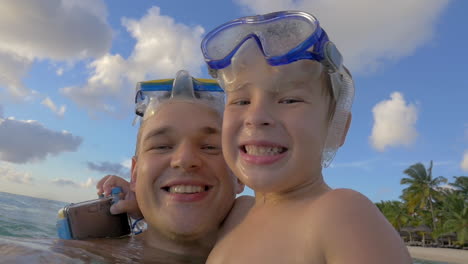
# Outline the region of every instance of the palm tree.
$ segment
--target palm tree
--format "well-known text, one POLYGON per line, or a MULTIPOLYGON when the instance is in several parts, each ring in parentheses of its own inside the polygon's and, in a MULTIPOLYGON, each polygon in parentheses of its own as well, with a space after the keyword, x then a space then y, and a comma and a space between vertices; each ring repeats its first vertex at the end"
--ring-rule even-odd
POLYGON ((428 206, 432 217, 432 227, 434 231, 436 228, 435 224, 436 222, 434 212, 433 204, 436 200, 441 199, 441 194, 437 191, 437 187, 442 183, 446 183, 447 179, 441 176, 437 177, 433 179, 432 172, 433 162, 431 161, 428 169, 426 170, 425 166, 421 163, 417 163, 412 165, 403 172, 410 177, 406 178, 402 178, 400 183, 404 185, 409 185, 407 188, 403 189, 403 193, 402 197, 408 204, 408 208, 411 213, 413 213, 417 207, 426 211, 428 206))
POLYGON ((460 193, 455 192, 451 192, 446 195, 443 203, 444 205, 444 214, 445 222, 442 229, 446 232, 456 232, 458 242, 464 245, 468 240, 468 201, 464 195, 460 193))
POLYGON ((380 203, 376 203, 377 207, 379 208, 382 213, 397 231, 400 232, 402 227, 404 227, 408 222, 410 218, 410 217, 407 212, 406 205, 403 203, 399 201, 381 201, 380 203))
POLYGON ((456 192, 458 192, 465 196, 463 197, 468 197, 468 177, 466 176, 462 176, 456 177, 455 175, 455 182, 453 183, 449 183, 449 185, 450 185, 456 189, 456 192))

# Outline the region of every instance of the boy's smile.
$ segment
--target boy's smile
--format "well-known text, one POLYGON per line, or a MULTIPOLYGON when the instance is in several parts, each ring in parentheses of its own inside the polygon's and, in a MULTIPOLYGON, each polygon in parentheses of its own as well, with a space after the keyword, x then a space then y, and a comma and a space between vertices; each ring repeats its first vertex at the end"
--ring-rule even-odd
POLYGON ((263 165, 272 164, 286 156, 287 148, 278 144, 271 142, 263 140, 264 141, 249 140, 251 141, 242 142, 240 148, 241 152, 240 153, 241 157, 247 162, 249 163, 263 165))

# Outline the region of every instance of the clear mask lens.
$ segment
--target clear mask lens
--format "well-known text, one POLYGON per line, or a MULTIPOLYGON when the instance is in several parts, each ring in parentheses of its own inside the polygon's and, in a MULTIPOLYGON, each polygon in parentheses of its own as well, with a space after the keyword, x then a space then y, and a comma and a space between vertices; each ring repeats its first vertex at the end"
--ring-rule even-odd
POLYGON ((287 53, 301 44, 316 31, 317 25, 311 19, 300 16, 288 16, 288 17, 272 19, 264 21, 260 21, 239 23, 234 23, 219 31, 206 43, 207 57, 213 60, 220 60, 226 57, 243 43, 247 38, 254 38, 258 43, 263 51, 265 56, 280 56, 287 53))
POLYGON ((156 114, 161 106, 167 102, 176 100, 189 101, 203 104, 212 108, 221 115, 223 114, 225 98, 223 91, 214 80, 210 80, 200 81, 191 77, 187 71, 180 70, 177 74, 176 78, 174 80, 168 79, 156 81, 142 82, 137 85, 137 90, 135 100, 135 111, 138 116, 141 116, 143 121, 156 114))

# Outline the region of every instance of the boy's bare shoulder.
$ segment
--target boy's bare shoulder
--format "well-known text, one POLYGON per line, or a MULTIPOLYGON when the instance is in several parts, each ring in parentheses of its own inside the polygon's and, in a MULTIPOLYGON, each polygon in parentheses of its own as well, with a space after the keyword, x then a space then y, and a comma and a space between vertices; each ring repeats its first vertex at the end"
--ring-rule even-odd
POLYGON ((412 263, 406 248, 397 232, 368 198, 356 191, 348 189, 335 189, 324 194, 315 201, 313 206, 308 211, 310 218, 321 228, 314 228, 320 232, 318 236, 323 244, 324 253, 328 263, 345 263, 349 264, 356 263, 364 264, 369 263, 412 263))
POLYGON ((237 197, 232 208, 230 212, 226 218, 219 233, 219 238, 221 238, 229 232, 239 224, 245 217, 254 204, 255 202, 255 198, 251 196, 244 195, 244 196, 237 197))
POLYGON ((360 193, 351 189, 334 189, 324 194, 317 200, 318 206, 328 208, 327 212, 332 213, 339 214, 349 212, 351 208, 354 210, 375 211, 377 208, 367 197, 360 193), (346 209, 345 211, 341 210, 336 211, 334 210, 328 210, 332 208, 335 209, 346 209))

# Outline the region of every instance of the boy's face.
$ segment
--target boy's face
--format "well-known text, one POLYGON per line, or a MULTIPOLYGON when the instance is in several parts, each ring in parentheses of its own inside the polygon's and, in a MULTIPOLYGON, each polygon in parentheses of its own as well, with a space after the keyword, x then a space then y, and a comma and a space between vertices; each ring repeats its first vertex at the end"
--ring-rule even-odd
POLYGON ((223 125, 223 150, 226 161, 233 170, 240 180, 257 192, 278 192, 290 190, 314 180, 312 175, 321 172, 321 157, 328 130, 328 105, 330 101, 323 93, 323 83, 320 77, 320 70, 316 71, 310 70, 318 67, 316 62, 304 60, 283 66, 272 67, 266 64, 257 64, 249 70, 238 71, 235 81, 229 84, 223 125), (306 73, 309 68, 309 74, 298 74, 298 72, 306 73), (292 79, 292 75, 302 78, 292 79))
POLYGON ((221 118, 214 110, 200 104, 180 101, 167 103, 159 109, 157 114, 147 119, 144 123, 141 131, 138 156, 134 161, 134 165, 132 169, 132 186, 136 193, 138 204, 150 228, 154 229, 170 238, 194 239, 216 230, 229 211, 235 198, 236 192, 242 190, 236 179, 228 169, 222 155, 221 144, 221 118))

